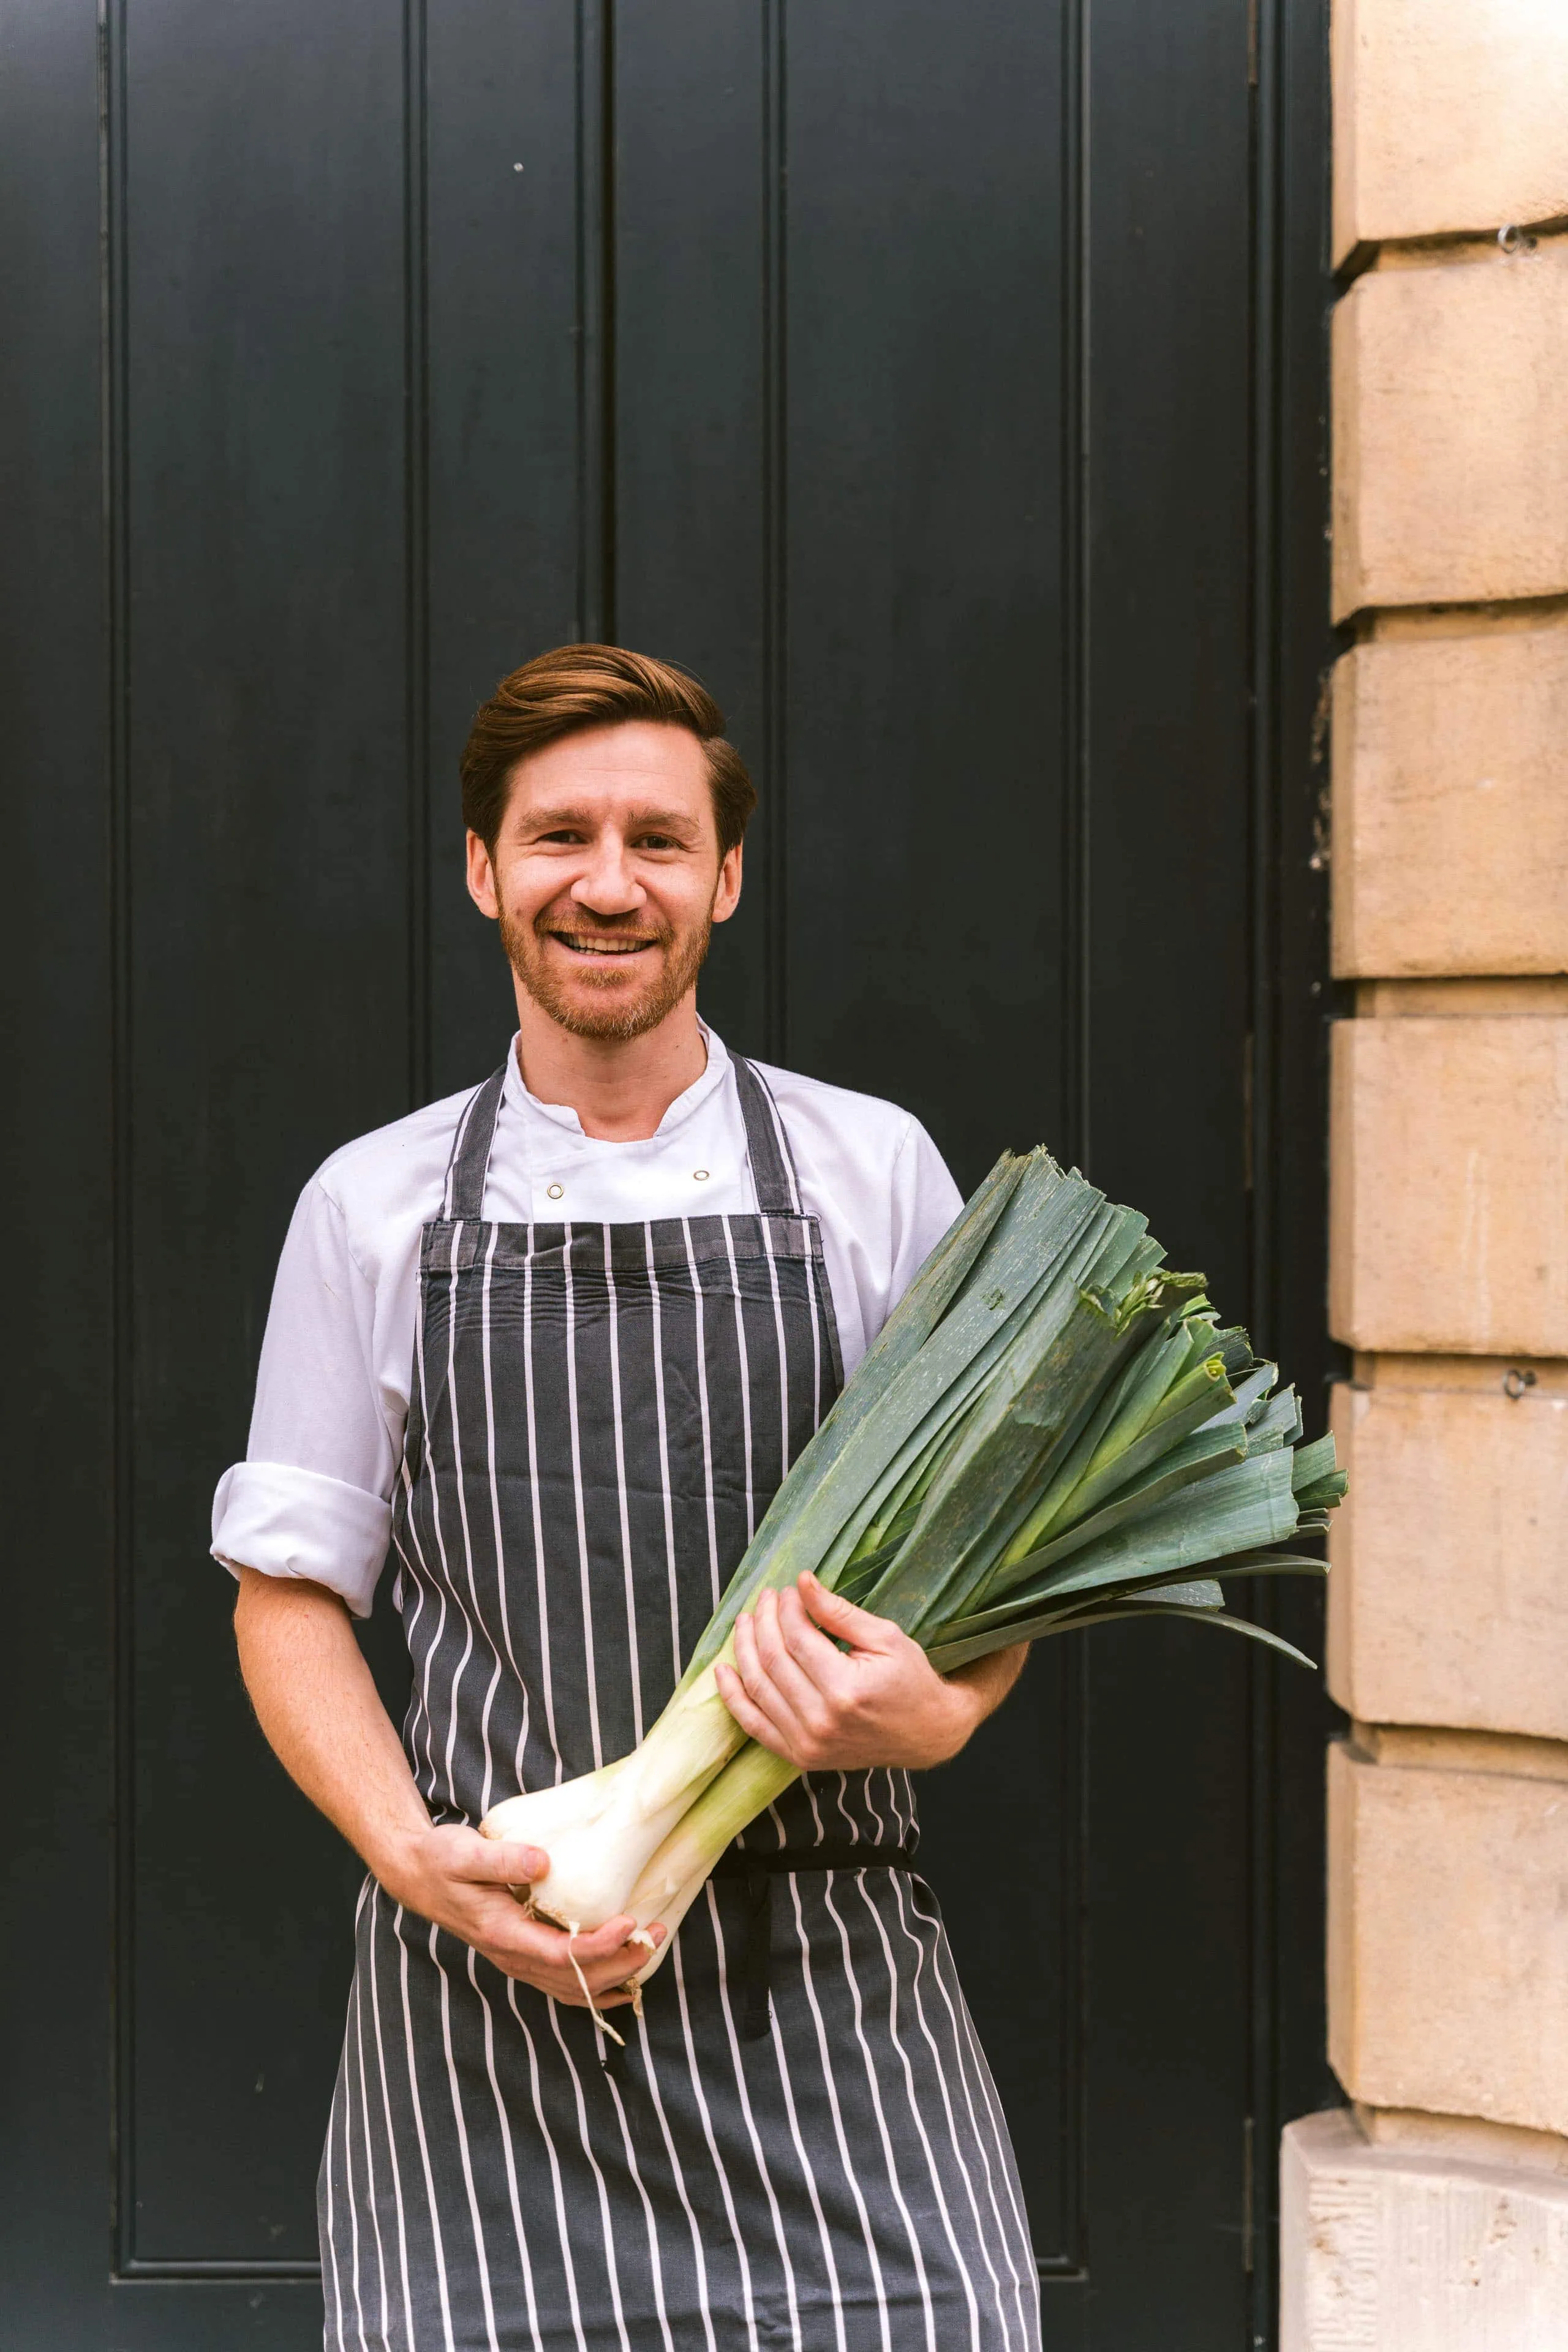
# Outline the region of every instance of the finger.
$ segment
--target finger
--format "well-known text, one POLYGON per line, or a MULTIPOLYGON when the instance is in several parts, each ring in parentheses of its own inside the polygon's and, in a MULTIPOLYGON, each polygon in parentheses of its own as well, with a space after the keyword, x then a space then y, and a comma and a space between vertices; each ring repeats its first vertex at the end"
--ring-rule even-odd
POLYGON ((584 1997, 580 1988, 574 1981, 558 1989, 545 1987, 551 1997, 561 2004, 584 2010, 590 2007, 600 2012, 628 2005, 633 1998, 617 1986, 595 1990, 591 2002, 584 1997))
POLYGON ((797 1650, 809 1656, 811 1643, 831 1652, 832 1646, 810 1625, 794 1595, 767 1593, 758 1612, 756 1644, 762 1669, 769 1682, 796 1707, 810 1702, 816 1687, 814 1678, 804 1674, 797 1650))
POLYGON ((573 1936, 552 1924, 513 1906, 510 1914, 498 1918, 489 1908, 489 1897, 483 1897, 484 1941, 530 1964, 570 1972, 573 1956, 584 1967, 599 1963, 626 1950, 633 1922, 624 1916, 590 1934, 573 1936))
MULTIPOLYGON (((573 1958, 587 1969, 618 1966, 626 1961, 633 1967, 642 1967, 650 1956, 647 1945, 632 1939, 636 1923, 626 1919, 608 1924, 591 1937, 581 1935, 567 1938, 573 1958)), ((660 1921, 650 1922, 647 1931, 656 1948, 666 1939, 668 1931, 660 1921)))
POLYGON ((595 2000, 616 1992, 648 1958, 647 1954, 635 1949, 630 1953, 617 1956, 613 1961, 584 1969, 581 1984, 574 1972, 569 1971, 558 1980, 574 1994, 580 1997, 584 1983, 595 2000))
POLYGON ((752 1612, 748 1610, 739 1615, 732 1630, 732 1642, 736 1671, 745 1679, 756 1673, 755 1627, 752 1612))
POLYGON ((806 1613, 830 1636, 848 1642, 852 1647, 884 1653, 897 1648, 903 1638, 901 1629, 888 1619, 874 1615, 827 1589, 811 1571, 803 1571, 795 1587, 806 1613))
POLYGON ((805 1714, 815 1703, 812 1694, 839 1706, 851 1696, 852 1677, 842 1653, 809 1619, 798 1592, 791 1589, 780 1596, 775 1620, 781 1655, 775 1660, 770 1655, 767 1662, 773 1679, 786 1690, 797 1710, 805 1714))
POLYGON ((715 1676, 721 1698, 741 1728, 758 1744, 792 1764, 802 1765, 802 1759, 790 1738, 750 1696, 738 1672, 723 1664, 715 1666, 715 1676))
POLYGON ((592 1954, 584 1954, 582 1938, 569 1939, 563 1932, 531 1921, 524 1935, 499 1937, 486 1943, 490 1955, 508 1973, 546 1985, 553 1992, 557 1987, 579 1990, 578 1969, 584 1981, 595 1995, 620 1983, 647 1963, 649 1954, 646 1947, 625 1940, 592 1954))
POLYGON ((584 1968, 624 1951, 636 1921, 628 1915, 619 1915, 596 1928, 572 1933, 546 1921, 535 1921, 535 1931, 544 1941, 551 1962, 569 1969, 573 1956, 584 1968))
POLYGON ((753 1619, 753 1637, 745 1660, 737 1653, 737 1664, 749 1698, 787 1735, 815 1736, 825 1730, 823 1696, 820 1688, 804 1675, 790 1654, 780 1629, 778 1595, 763 1593, 753 1619))
POLYGON ((575 1976, 520 1960, 502 1952, 486 1953, 502 1973, 515 1981, 526 1983, 553 2000, 580 2009, 591 2004, 598 2010, 618 2005, 630 1997, 622 1990, 624 1978, 595 1987, 589 1979, 590 1993, 586 2000, 575 1976))
POLYGON ((550 1864, 547 1852, 519 1841, 485 1839, 476 1832, 455 1859, 454 1874, 479 1884, 496 1884, 509 1885, 530 1885, 547 1876, 550 1864))
MULTIPOLYGON (((544 1955, 551 1964, 573 1972, 574 1960, 592 1981, 612 1981, 646 1964, 650 1955, 647 1945, 631 1940, 635 1922, 623 1916, 591 1933, 570 1935, 552 1927, 535 1924, 536 1931, 545 1938, 544 1955)), ((666 1939, 668 1929, 657 1920, 647 1929, 656 1948, 666 1939)))
POLYGON ((776 1695, 773 1689, 770 1664, 764 1654, 764 1641, 772 1647, 773 1638, 767 1628, 771 1612, 765 1607, 773 1597, 764 1592, 757 1607, 737 1621, 733 1670, 754 1705, 767 1711, 776 1695))

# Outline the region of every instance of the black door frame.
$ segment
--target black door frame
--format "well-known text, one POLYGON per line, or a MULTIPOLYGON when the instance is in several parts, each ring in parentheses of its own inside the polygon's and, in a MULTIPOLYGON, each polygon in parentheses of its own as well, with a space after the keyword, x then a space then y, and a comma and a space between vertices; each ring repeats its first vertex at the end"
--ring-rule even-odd
MULTIPOLYGON (((83 2029, 72 2060, 24 2034, 11 2062, 14 2090, 40 2134, 4 2152, 9 2210, 28 2216, 29 2254, 109 2272, 114 2180, 81 2178, 77 2153, 115 2112, 112 1949, 135 1857, 129 1812, 110 1801, 133 1724, 119 1618, 129 1588, 124 1553, 130 1254, 114 1155, 130 1133, 123 992, 126 646, 121 92, 117 51, 131 0, 43 9, 7 0, 0 148, 9 343, 31 356, 0 385, 0 447, 13 469, 0 664, 16 793, 12 919, 6 928, 14 1303, 27 1347, 8 1351, 15 1511, 12 1639, 24 1666, 9 1715, 10 1781, 24 1824, 14 1863, 20 1934, 5 1962, 6 2015, 32 2014, 40 1974, 83 2029)), ((1251 437, 1247 464, 1251 622, 1251 1048, 1247 1087, 1252 1330, 1283 1358, 1320 1420, 1330 1362, 1324 1312, 1327 973, 1321 699, 1333 642, 1326 616, 1328 78, 1323 0, 1236 0, 1246 17, 1251 91, 1251 437)), ((1322 2060, 1321 1770, 1325 1701, 1260 1658, 1250 1666, 1252 2047, 1245 2231, 1254 2346, 1274 2341, 1276 2152, 1282 2122, 1333 2095, 1322 2060)), ((1064 169, 1073 285, 1065 340, 1071 793, 1064 856, 1088 864, 1090 683, 1103 647, 1092 624, 1092 289, 1103 220, 1090 202, 1092 106, 1100 25, 1118 12, 1080 0, 1069 15, 1064 169)), ((581 624, 584 634, 615 633, 612 182, 611 0, 581 0, 582 204, 598 273, 585 289, 579 383, 590 451, 582 508, 581 624)), ((1093 1170, 1086 941, 1064 940, 1076 1113, 1063 1144, 1093 1170)), ((425 352, 414 329, 407 355, 409 531, 423 529, 425 352)), ((425 743, 427 617, 415 590, 408 615, 409 740, 425 743)), ((1259 1611, 1310 1650, 1321 1647, 1315 1598, 1276 1588, 1259 1611)), ((407 268, 418 275, 427 186, 418 136, 407 145, 407 268)), ((409 121, 417 122, 426 35, 422 0, 405 9, 409 121)), ((253 2264, 210 2266, 239 2341, 253 2264)), ((37 2341, 37 2274, 15 2290, 12 2341, 37 2341)), ((782 962, 770 951, 764 1025, 776 1040, 784 1024, 782 962)), ((783 845, 768 862, 773 935, 783 928, 783 845)), ((769 446, 771 527, 780 529, 783 450, 769 446)), ((416 1045, 411 1095, 428 1092, 427 1050, 416 1045)), ((154 2285, 160 2266, 121 2263, 117 2276, 154 2285)), ((430 779, 416 761, 409 787, 423 807, 430 779)), ((774 614, 768 660, 783 664, 782 621, 774 614)), ((782 225, 773 221, 771 267, 783 268, 782 225)), ((771 740, 760 764, 778 771, 784 747, 771 740)))

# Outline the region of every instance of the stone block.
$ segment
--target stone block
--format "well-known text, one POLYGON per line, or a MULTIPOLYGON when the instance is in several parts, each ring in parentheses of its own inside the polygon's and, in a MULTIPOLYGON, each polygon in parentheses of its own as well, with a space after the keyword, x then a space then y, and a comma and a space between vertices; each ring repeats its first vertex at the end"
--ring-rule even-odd
POLYGON ((1332 966, 1339 976, 1500 975, 1568 972, 1568 624, 1526 629, 1492 629, 1464 635, 1376 639, 1353 648, 1335 669, 1332 710, 1332 966))
POLYGON ((1357 2102, 1351 2110, 1364 2138, 1372 2145, 1456 2159, 1469 2167, 1522 2168, 1531 2172, 1546 2172, 1568 2183, 1568 2137, 1474 2118, 1436 2115, 1416 2110, 1379 2109, 1357 2102))
POLYGON ((1568 1356, 1568 1018, 1368 1018, 1335 1024, 1332 1040, 1331 1137, 1331 1327, 1336 1337, 1360 1350, 1568 1356))
POLYGON ((1568 12, 1558 0, 1334 0, 1332 21, 1334 144, 1333 240, 1336 263, 1360 243, 1542 221, 1568 213, 1568 12))
POLYGON ((1430 1738, 1410 1741, 1411 1762, 1375 1760, 1360 1746, 1340 1741, 1331 1748, 1329 1776, 1329 2056, 1350 2095, 1375 2106, 1476 2116, 1561 2135, 1568 2128, 1568 1778, 1541 1777, 1542 1761, 1568 1770, 1568 1752, 1522 1741, 1517 1770, 1509 1743, 1430 1738))
POLYGON ((1568 2181, 1521 2167, 1480 2163, 1400 2147, 1370 2146, 1347 2110, 1306 2117, 1286 2127, 1281 2149, 1280 2352, 1560 2352, 1568 2340, 1568 2181))
POLYGON ((1568 241, 1552 238, 1531 253, 1364 273, 1339 304, 1333 324, 1333 611, 1337 619, 1371 606, 1480 602, 1553 595, 1568 590, 1568 241))
POLYGON ((1497 978, 1458 977, 1360 981, 1355 989, 1355 1011, 1362 1018, 1467 1017, 1520 1018, 1529 1016, 1568 1018, 1568 975, 1557 974, 1497 978))
POLYGON ((1521 2168, 1536 2173, 1544 2171, 1568 2183, 1568 2137, 1474 2118, 1436 2115, 1415 2110, 1373 2108, 1358 2102, 1351 2110, 1364 2138, 1372 2145, 1456 2159, 1470 2167, 1521 2168))
POLYGON ((1372 1723, 1455 1727, 1568 1741, 1568 1396, 1530 1388, 1512 1400, 1499 1386, 1490 1392, 1339 1385, 1333 1392, 1331 1423, 1351 1488, 1331 1528, 1327 1678, 1331 1695, 1352 1716, 1372 1723))

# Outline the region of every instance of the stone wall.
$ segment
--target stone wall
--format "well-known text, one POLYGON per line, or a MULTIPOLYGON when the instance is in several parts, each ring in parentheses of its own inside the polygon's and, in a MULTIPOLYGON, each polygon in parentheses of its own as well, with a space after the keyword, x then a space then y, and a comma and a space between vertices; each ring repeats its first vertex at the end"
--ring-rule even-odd
POLYGON ((1568 2344, 1568 6, 1563 0, 1338 0, 1334 9, 1334 256, 1343 284, 1333 323, 1333 614, 1350 639, 1331 688, 1333 968, 1354 1006, 1332 1041, 1331 1321, 1354 1368, 1334 1400, 1334 1423, 1352 1486, 1332 1538, 1328 1679, 1352 1727, 1330 1755, 1330 2055, 1350 2105, 1289 2127, 1283 2155, 1283 2352, 1559 2352, 1568 2344))

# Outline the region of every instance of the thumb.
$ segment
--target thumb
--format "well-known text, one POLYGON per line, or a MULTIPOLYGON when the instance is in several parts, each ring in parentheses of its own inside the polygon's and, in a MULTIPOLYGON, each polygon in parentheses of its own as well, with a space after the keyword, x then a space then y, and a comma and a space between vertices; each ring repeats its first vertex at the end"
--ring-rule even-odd
POLYGON ((804 1571, 798 1580, 798 1591, 808 1614, 825 1632, 857 1649, 881 1653, 892 1647, 900 1638, 900 1630, 890 1621, 869 1612, 832 1591, 811 1571, 804 1571))
POLYGON ((533 1845, 516 1841, 487 1839, 477 1844, 470 1859, 464 1865, 459 1874, 476 1882, 516 1885, 535 1883, 547 1875, 550 1865, 548 1853, 533 1845))

